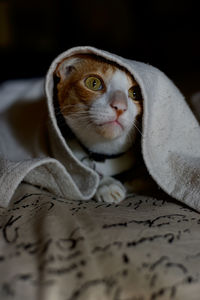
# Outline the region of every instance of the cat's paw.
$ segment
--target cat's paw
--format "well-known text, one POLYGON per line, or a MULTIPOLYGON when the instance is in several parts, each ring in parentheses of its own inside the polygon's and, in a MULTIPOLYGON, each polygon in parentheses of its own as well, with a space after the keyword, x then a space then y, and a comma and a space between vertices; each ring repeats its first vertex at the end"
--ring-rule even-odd
POLYGON ((95 195, 95 199, 100 202, 113 203, 118 203, 125 199, 126 195, 126 191, 123 185, 118 181, 112 178, 108 178, 106 181, 105 178, 98 188, 96 193, 95 195))

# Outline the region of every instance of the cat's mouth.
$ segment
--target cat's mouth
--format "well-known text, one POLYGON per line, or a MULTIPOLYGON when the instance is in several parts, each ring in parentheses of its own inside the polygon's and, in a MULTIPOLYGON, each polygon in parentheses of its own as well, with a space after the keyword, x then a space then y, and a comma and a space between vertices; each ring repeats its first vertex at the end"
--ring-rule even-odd
POLYGON ((121 123, 118 118, 115 119, 110 121, 106 121, 97 125, 100 127, 102 127, 108 125, 109 126, 110 125, 116 127, 120 127, 123 131, 124 129, 124 127, 121 123))
POLYGON ((122 135, 124 131, 124 127, 117 119, 115 120, 109 121, 99 124, 98 124, 96 128, 98 133, 106 138, 111 139, 116 138, 122 135))
POLYGON ((124 128, 120 122, 119 123, 118 119, 115 120, 106 122, 100 125, 101 126, 106 125, 110 125, 117 126, 121 127, 122 130, 124 130, 124 128))

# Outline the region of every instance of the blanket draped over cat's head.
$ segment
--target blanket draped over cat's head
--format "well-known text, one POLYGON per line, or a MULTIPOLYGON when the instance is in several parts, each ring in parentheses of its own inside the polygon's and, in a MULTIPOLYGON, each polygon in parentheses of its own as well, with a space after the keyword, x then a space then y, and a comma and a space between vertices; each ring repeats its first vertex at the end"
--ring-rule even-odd
POLYGON ((144 161, 149 173, 159 186, 167 193, 173 197, 188 204, 190 206, 199 209, 200 189, 200 132, 199 125, 196 120, 181 93, 167 76, 156 68, 144 63, 138 62, 120 57, 116 55, 91 47, 75 47, 63 53, 56 58, 51 65, 46 78, 46 92, 48 100, 48 106, 51 122, 51 127, 50 134, 52 141, 52 151, 55 157, 61 161, 70 173, 73 179, 74 183, 78 188, 83 197, 88 198, 94 193, 98 183, 98 177, 95 172, 84 166, 73 154, 61 132, 57 123, 53 100, 53 96, 55 91, 55 71, 60 71, 59 66, 63 61, 78 55, 93 55, 118 67, 127 71, 139 86, 143 100, 142 130, 141 149, 144 161), (85 179, 85 172, 87 172, 87 182, 85 179))
MULTIPOLYGON (((19 185, 24 182, 38 186, 57 196, 61 196, 63 200, 89 200, 97 194, 102 182, 101 171, 97 170, 94 165, 87 165, 75 155, 74 151, 68 141, 68 136, 72 132, 61 130, 58 118, 59 113, 57 109, 62 106, 62 101, 65 97, 56 97, 60 105, 56 105, 55 96, 58 85, 62 83, 63 77, 73 73, 73 68, 66 69, 65 62, 70 61, 75 57, 88 56, 105 63, 105 68, 100 75, 95 68, 80 81, 90 103, 83 102, 84 109, 87 107, 90 114, 93 118, 84 123, 82 118, 80 124, 84 124, 84 139, 78 136, 83 147, 93 151, 93 159, 98 154, 98 160, 102 159, 101 155, 111 155, 114 149, 114 155, 120 155, 120 169, 115 170, 115 174, 126 170, 133 163, 132 150, 135 146, 135 133, 139 132, 140 141, 139 150, 147 170, 157 185, 169 195, 195 209, 200 211, 200 126, 181 93, 173 83, 165 74, 156 68, 144 63, 125 58, 88 46, 71 48, 59 55, 51 64, 47 74, 45 86, 46 100, 43 93, 42 82, 38 85, 34 84, 35 80, 25 81, 16 84, 8 83, 8 90, 3 87, 1 91, 1 127, 2 131, 0 147, 0 205, 7 207, 19 185), (106 143, 106 147, 90 148, 96 145, 96 136, 106 143), (121 138, 130 136, 125 142, 126 147, 120 149, 119 144, 121 138), (112 76, 106 72, 106 63, 113 67, 112 76), (97 113, 100 103, 105 105, 103 112, 97 113), (108 140, 113 141, 111 149, 108 149, 108 140), (136 120, 139 115, 139 128, 136 120), (93 133, 92 144, 90 134, 93 133), (113 145, 116 139, 118 144, 113 145)), ((64 121, 72 130, 76 137, 81 130, 77 131, 72 123, 72 115, 69 108, 64 112, 64 121)), ((71 81, 71 93, 76 84, 71 81)), ((63 108, 70 103, 63 102, 63 108)), ((76 85, 76 91, 82 91, 76 85)), ((114 157, 107 161, 116 161, 114 157)), ((120 192, 123 187, 118 185, 120 192)), ((76 119, 75 126, 79 125, 76 119)), ((113 175, 108 172, 108 177, 113 175)), ((69 93, 67 88, 64 92, 69 93)), ((76 64, 75 68, 79 68, 76 64)))
POLYGON ((83 54, 69 57, 59 63, 55 72, 55 85, 54 102, 57 107, 57 118, 63 117, 63 124, 67 124, 78 140, 91 152, 108 155, 114 155, 126 152, 132 145, 135 141, 137 133, 140 133, 139 126, 139 121, 142 111, 142 95, 138 84, 128 71, 113 63, 94 55, 83 54))

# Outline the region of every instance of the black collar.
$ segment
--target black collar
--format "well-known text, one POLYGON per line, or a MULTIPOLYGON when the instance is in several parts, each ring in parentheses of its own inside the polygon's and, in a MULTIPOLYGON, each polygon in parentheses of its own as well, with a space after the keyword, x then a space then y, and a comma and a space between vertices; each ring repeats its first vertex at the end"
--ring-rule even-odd
POLYGON ((105 154, 94 152, 93 152, 86 147, 79 141, 79 143, 84 150, 88 155, 88 157, 92 160, 96 161, 97 162, 103 162, 107 159, 112 159, 117 158, 123 155, 125 152, 120 153, 116 154, 105 154))

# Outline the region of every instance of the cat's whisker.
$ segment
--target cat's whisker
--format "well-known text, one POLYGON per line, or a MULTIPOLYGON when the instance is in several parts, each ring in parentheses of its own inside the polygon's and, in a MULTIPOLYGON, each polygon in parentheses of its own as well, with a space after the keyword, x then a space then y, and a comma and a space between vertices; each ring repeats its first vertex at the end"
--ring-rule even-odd
POLYGON ((79 109, 79 113, 87 113, 87 111, 83 110, 87 107, 85 105, 81 104, 76 105, 74 104, 68 104, 64 106, 61 106, 63 107, 59 109, 59 112, 62 113, 67 109, 67 110, 71 110, 70 109, 75 107, 77 109, 78 106, 80 110, 79 109))
POLYGON ((92 124, 93 123, 91 119, 88 115, 89 114, 85 114, 82 112, 75 112, 69 115, 71 116, 68 116, 68 119, 74 120, 78 120, 76 119, 79 118, 80 122, 75 122, 74 126, 76 126, 78 128, 83 128, 83 123, 84 125, 88 123, 88 124, 92 124))
POLYGON ((83 123, 82 122, 87 121, 88 123, 88 121, 92 123, 92 120, 86 115, 76 114, 72 114, 74 115, 70 115, 70 119, 73 120, 77 120, 78 117, 81 122, 79 124, 76 125, 80 125, 80 129, 83 125, 83 123))
POLYGON ((127 141, 129 144, 133 142, 135 134, 134 136, 134 133, 131 131, 129 131, 127 135, 127 141))
POLYGON ((133 120, 133 125, 138 131, 141 135, 143 138, 143 135, 141 131, 137 126, 135 122, 133 120))
POLYGON ((134 127, 133 126, 132 130, 129 131, 127 135, 127 141, 129 145, 132 145, 134 143, 136 136, 136 132, 134 127))
MULTIPOLYGON (((91 129, 91 123, 89 122, 84 122, 84 128, 87 130, 91 129)), ((75 125, 74 128, 74 129, 81 130, 83 125, 83 123, 81 127, 81 125, 79 126, 75 125)))

